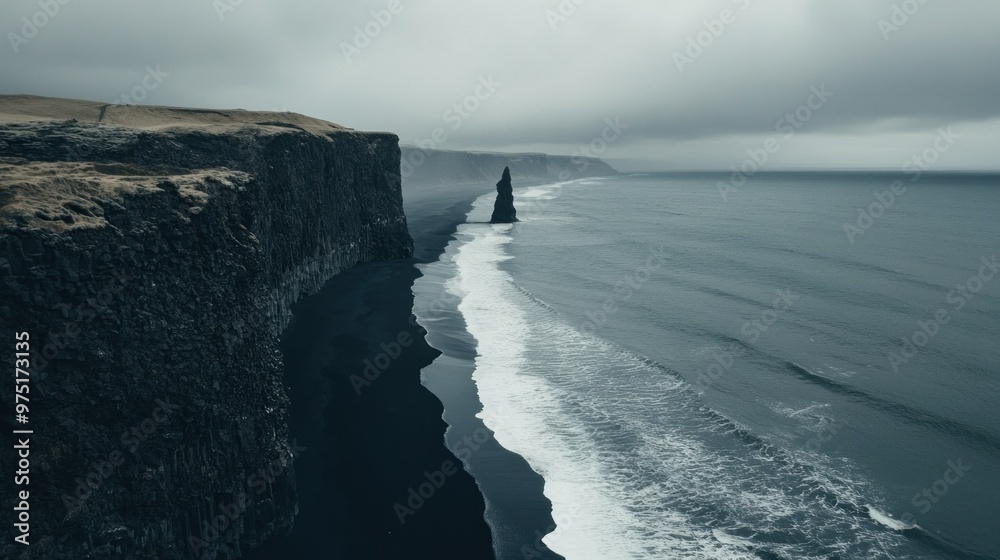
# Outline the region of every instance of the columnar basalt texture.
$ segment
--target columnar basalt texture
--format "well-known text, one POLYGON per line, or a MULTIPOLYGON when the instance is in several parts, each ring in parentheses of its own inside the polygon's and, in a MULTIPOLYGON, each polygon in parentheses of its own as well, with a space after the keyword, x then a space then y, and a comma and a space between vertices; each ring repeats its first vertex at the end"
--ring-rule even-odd
MULTIPOLYGON (((33 356, 31 390, 31 547, 7 545, 0 552, 27 559, 232 558, 291 527, 297 506, 293 461, 302 450, 288 439, 287 406, 278 336, 290 320, 290 305, 320 288, 330 277, 359 262, 410 257, 412 247, 401 205, 398 138, 386 133, 360 133, 296 115, 109 107, 83 103, 70 106, 84 118, 4 119, 0 134, 0 333, 12 341, 14 332, 30 332, 33 356), (133 111, 109 125, 107 113, 133 111)), ((2 455, 4 473, 14 471, 10 453, 2 455)))

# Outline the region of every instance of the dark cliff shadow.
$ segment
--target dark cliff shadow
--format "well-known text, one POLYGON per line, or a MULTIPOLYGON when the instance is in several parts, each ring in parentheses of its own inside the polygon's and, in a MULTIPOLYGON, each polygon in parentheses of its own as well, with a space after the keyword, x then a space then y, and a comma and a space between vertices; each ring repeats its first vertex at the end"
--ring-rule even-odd
POLYGON ((412 281, 420 274, 408 260, 360 265, 333 278, 319 293, 300 302, 294 308, 295 320, 283 336, 282 348, 291 401, 291 433, 305 449, 295 464, 301 506, 291 535, 274 539, 245 557, 255 560, 353 558, 401 559, 418 558, 493 559, 490 531, 483 518, 485 503, 472 477, 462 470, 461 462, 443 446, 445 428, 440 401, 421 385, 419 371, 440 353, 424 343, 421 329, 412 321, 412 281))

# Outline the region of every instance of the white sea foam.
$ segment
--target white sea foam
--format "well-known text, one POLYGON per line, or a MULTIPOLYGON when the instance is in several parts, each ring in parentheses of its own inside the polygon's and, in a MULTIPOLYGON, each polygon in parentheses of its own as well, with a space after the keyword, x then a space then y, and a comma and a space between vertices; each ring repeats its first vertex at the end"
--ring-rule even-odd
POLYGON ((917 526, 911 523, 907 523, 894 518, 887 514, 869 505, 867 507, 869 515, 871 518, 881 524, 894 530, 901 531, 915 528, 917 526))
POLYGON ((537 199, 550 200, 556 198, 556 189, 562 185, 556 184, 548 185, 519 189, 516 193, 516 197, 520 199, 537 199))
POLYGON ((546 545, 575 559, 598 553, 600 558, 640 556, 642 551, 635 540, 628 538, 629 513, 601 490, 605 476, 593 462, 584 462, 564 443, 586 438, 586 431, 572 422, 562 422, 549 412, 558 408, 557 392, 541 378, 520 374, 525 369, 524 337, 530 336, 530 328, 522 311, 503 294, 509 290, 509 278, 495 266, 505 258, 499 249, 510 240, 502 226, 479 226, 471 239, 462 246, 456 260, 459 267, 459 285, 464 296, 459 308, 465 316, 468 328, 478 341, 475 379, 484 407, 483 417, 501 445, 523 456, 545 480, 545 493, 553 503, 553 516, 559 523, 559 532, 544 539, 546 545), (505 411, 502 423, 490 421, 499 410, 505 411), (582 546, 580 550, 572 551, 571 547, 582 546))
POLYGON ((842 377, 852 377, 858 374, 856 372, 848 369, 827 364, 827 368, 835 374, 842 377))
POLYGON ((752 541, 731 535, 719 529, 713 529, 713 536, 720 542, 724 544, 740 546, 750 548, 755 544, 752 541))
MULTIPOLYGON (((474 378, 484 409, 481 416, 503 447, 522 456, 544 479, 544 493, 551 501, 557 527, 542 542, 569 560, 597 558, 755 558, 750 548, 770 550, 787 557, 805 557, 820 540, 830 550, 848 555, 859 550, 876 553, 892 549, 896 532, 874 530, 875 525, 841 504, 864 504, 864 482, 827 471, 819 464, 801 465, 765 444, 748 442, 739 428, 705 407, 696 395, 667 370, 596 337, 582 334, 554 310, 543 305, 515 286, 513 278, 498 265, 509 259, 506 249, 520 225, 466 224, 459 229, 457 249, 448 251, 457 275, 445 285, 461 299, 458 307, 478 345, 474 378), (757 535, 782 534, 792 531, 799 540, 759 541, 757 535)), ((477 200, 469 217, 471 223, 490 214, 492 195, 477 200)), ((813 405, 781 411, 794 418, 821 417, 822 406, 813 405)))
MULTIPOLYGON (((544 493, 552 502, 557 529, 542 540, 546 545, 571 560, 590 558, 649 558, 651 542, 640 533, 650 525, 623 500, 613 472, 608 472, 587 426, 563 411, 565 394, 541 376, 531 374, 526 355, 528 338, 553 334, 551 323, 541 330, 512 296, 511 278, 496 265, 505 260, 504 246, 511 241, 509 225, 468 225, 458 233, 463 242, 454 258, 458 270, 457 281, 451 288, 463 298, 458 307, 479 344, 474 377, 484 408, 482 416, 502 446, 521 455, 545 480, 544 493), (502 422, 491 421, 503 410, 502 422)), ((659 542, 654 548, 693 552, 726 549, 727 545, 716 540, 707 529, 697 531, 679 514, 664 510, 656 523, 671 528, 670 544, 659 542)), ((596 342, 564 331, 557 342, 577 346, 563 349, 574 353, 596 342)), ((473 211, 482 211, 486 201, 480 200, 473 211)))

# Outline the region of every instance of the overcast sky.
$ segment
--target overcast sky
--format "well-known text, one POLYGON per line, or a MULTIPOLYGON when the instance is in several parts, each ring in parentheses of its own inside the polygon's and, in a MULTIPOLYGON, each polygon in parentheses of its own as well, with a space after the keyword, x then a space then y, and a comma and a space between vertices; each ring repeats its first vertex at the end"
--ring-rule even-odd
POLYGON ((4 0, 0 7, 5 43, 0 50, 0 91, 114 102, 129 97, 144 104, 296 111, 358 129, 395 131, 403 142, 449 149, 524 150, 569 154, 589 145, 601 157, 658 160, 663 168, 730 168, 772 139, 771 168, 896 168, 933 146, 941 127, 958 136, 934 164, 939 169, 1000 169, 1000 2, 993 0, 548 0, 463 1, 455 0, 144 0, 4 0), (620 132, 607 132, 608 122, 618 121, 620 132))

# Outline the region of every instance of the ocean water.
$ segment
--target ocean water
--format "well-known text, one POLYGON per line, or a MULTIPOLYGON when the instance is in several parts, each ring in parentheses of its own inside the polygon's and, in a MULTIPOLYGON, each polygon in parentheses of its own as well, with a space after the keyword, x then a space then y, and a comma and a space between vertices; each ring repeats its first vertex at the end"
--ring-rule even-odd
MULTIPOLYGON (((488 225, 493 195, 480 198, 441 259, 424 270, 448 294, 464 322, 465 336, 475 347, 473 381, 483 409, 480 415, 503 447, 523 457, 544 482, 557 527, 543 542, 566 559, 695 558, 996 558, 1000 556, 1000 280, 994 259, 1000 251, 1000 177, 985 175, 797 174, 759 175, 740 188, 720 195, 721 174, 633 175, 516 189, 519 224, 488 225)), ((449 334, 424 313, 431 343, 449 334)))

